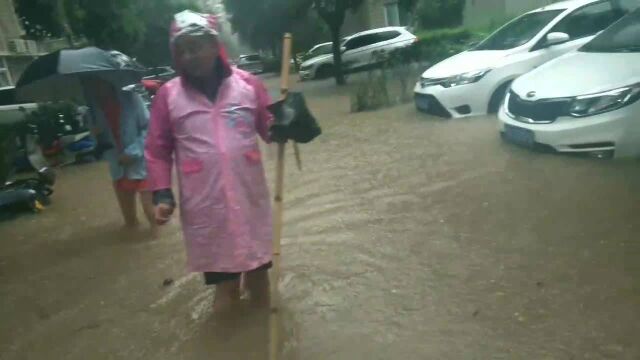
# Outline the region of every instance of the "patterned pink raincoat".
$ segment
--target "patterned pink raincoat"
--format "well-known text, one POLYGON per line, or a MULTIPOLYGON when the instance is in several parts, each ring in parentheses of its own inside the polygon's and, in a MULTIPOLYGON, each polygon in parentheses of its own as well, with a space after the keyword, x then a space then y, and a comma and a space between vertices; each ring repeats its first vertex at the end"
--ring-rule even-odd
MULTIPOLYGON (((220 61, 227 73, 220 85, 215 101, 211 101, 203 94, 195 89, 181 76, 164 85, 154 98, 145 152, 151 189, 158 190, 171 188, 172 167, 175 160, 179 180, 181 217, 187 252, 189 270, 195 272, 242 272, 252 270, 271 261, 271 246, 272 232, 270 199, 257 139, 258 135, 268 142, 268 131, 272 118, 266 107, 270 101, 267 91, 255 76, 229 66, 223 52, 220 61)), ((178 30, 174 22, 173 33, 178 30)))

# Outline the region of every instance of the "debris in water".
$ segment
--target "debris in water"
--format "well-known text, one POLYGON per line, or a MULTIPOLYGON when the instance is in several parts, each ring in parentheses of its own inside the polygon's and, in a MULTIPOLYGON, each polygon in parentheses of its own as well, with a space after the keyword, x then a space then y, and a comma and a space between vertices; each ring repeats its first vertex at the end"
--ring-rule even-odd
POLYGON ((473 314, 473 317, 477 317, 480 313, 480 311, 481 310, 477 309, 473 312, 472 316, 473 314))
POLYGON ((163 281, 162 285, 163 287, 167 287, 172 285, 174 282, 175 281, 171 278, 167 278, 163 281))

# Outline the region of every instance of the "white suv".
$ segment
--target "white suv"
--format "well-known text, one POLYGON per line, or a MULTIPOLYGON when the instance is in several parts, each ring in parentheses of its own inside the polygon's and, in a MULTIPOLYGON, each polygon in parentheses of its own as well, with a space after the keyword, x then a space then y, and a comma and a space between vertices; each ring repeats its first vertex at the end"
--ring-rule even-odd
POLYGON ((591 40, 596 34, 609 26, 624 15, 625 11, 616 4, 636 3, 640 0, 622 0, 615 2, 608 0, 572 0, 552 4, 527 13, 506 24, 475 47, 445 60, 426 70, 415 87, 415 96, 416 106, 419 110, 440 116, 456 118, 497 112, 512 81, 518 77, 553 59, 577 49, 591 40))
MULTIPOLYGON (((416 36, 403 27, 387 27, 361 32, 353 35, 346 38, 342 44, 342 57, 343 67, 345 71, 355 71, 376 64, 378 58, 377 54, 389 53, 397 49, 403 48, 414 44, 417 40, 416 36)), ((330 77, 333 73, 334 61, 332 53, 327 55, 315 57, 303 63, 299 73, 301 80, 330 77)))

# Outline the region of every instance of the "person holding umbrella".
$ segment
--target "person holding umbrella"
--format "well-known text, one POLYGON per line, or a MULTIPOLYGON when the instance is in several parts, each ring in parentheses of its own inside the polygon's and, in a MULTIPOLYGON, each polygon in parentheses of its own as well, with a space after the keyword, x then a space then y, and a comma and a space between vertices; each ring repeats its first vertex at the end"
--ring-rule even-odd
POLYGON ((126 225, 130 227, 137 225, 136 206, 136 193, 140 192, 143 207, 154 232, 156 227, 153 212, 151 193, 146 190, 146 168, 144 158, 144 140, 148 124, 148 112, 140 96, 133 91, 122 90, 140 82, 144 68, 126 55, 114 50, 105 50, 94 47, 88 47, 80 49, 71 49, 59 50, 37 58, 25 69, 16 86, 19 99, 35 101, 65 101, 70 100, 80 103, 84 101, 90 108, 92 132, 98 140, 98 148, 109 163, 116 194, 126 225))
POLYGON ((174 158, 179 180, 181 217, 190 271, 203 273, 205 285, 215 285, 214 312, 222 312, 236 305, 240 298, 240 279, 243 274, 252 303, 259 306, 269 306, 269 283, 267 270, 271 267, 272 247, 271 203, 257 138, 270 142, 269 129, 272 119, 268 107, 270 100, 264 85, 254 76, 230 66, 225 51, 218 38, 217 22, 214 16, 185 11, 175 15, 171 30, 170 42, 176 67, 180 76, 168 82, 159 90, 154 99, 145 151, 151 188, 154 192, 155 216, 159 224, 168 223, 176 205, 171 189, 172 170, 174 158))
POLYGON ((111 83, 95 75, 86 75, 81 78, 85 92, 85 97, 90 110, 90 122, 91 131, 100 146, 108 148, 103 155, 109 164, 111 176, 113 180, 115 193, 125 224, 129 229, 138 226, 136 194, 140 194, 142 207, 154 235, 157 228, 155 220, 151 193, 148 189, 146 167, 144 157, 144 145, 148 124, 148 112, 141 97, 134 92, 115 88, 111 83))

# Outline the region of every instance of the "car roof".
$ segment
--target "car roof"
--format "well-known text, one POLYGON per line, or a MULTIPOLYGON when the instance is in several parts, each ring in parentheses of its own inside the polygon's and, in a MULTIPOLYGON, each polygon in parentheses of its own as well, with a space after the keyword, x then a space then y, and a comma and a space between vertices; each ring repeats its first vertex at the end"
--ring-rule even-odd
POLYGON ((0 87, 0 91, 15 89, 15 87, 13 86, 7 86, 3 87, 0 87))
POLYGON ((408 32, 405 27, 395 26, 391 26, 393 27, 386 27, 373 29, 364 31, 357 33, 356 33, 345 38, 345 40, 358 36, 372 34, 388 31, 394 31, 392 30, 403 32, 408 32))
POLYGON ((565 0, 567 1, 562 1, 544 6, 533 11, 532 12, 552 10, 573 10, 589 4, 598 2, 602 2, 604 0, 565 0))

